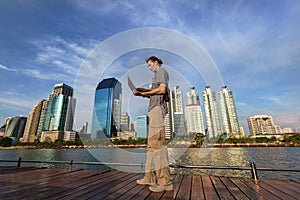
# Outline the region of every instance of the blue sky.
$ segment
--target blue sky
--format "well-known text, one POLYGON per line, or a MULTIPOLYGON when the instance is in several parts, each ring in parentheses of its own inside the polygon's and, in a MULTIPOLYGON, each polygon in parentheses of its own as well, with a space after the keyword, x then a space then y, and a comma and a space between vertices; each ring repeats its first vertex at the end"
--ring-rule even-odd
MULTIPOLYGON (((5 0, 0 3, 0 122, 4 122, 5 118, 20 115, 27 116, 33 107, 42 99, 46 99, 53 89, 54 84, 63 82, 72 86, 78 82, 80 72, 83 68, 85 62, 103 42, 121 33, 134 29, 151 27, 172 30, 188 37, 199 44, 218 70, 223 82, 234 94, 239 120, 248 133, 246 121, 247 117, 259 114, 265 114, 273 116, 275 123, 283 128, 288 127, 300 129, 300 110, 299 106, 300 96, 300 65, 300 25, 300 2, 296 0, 232 1, 176 1, 113 1, 47 0, 5 0)), ((134 69, 138 71, 138 77, 143 77, 143 80, 136 79, 138 84, 146 84, 152 75, 147 69, 143 72, 145 56, 152 54, 162 57, 174 80, 170 86, 184 82, 188 83, 182 87, 184 94, 188 87, 192 85, 200 92, 204 90, 207 83, 205 77, 197 76, 192 72, 188 62, 179 55, 155 49, 141 49, 133 52, 128 52, 113 61, 104 73, 97 74, 97 70, 92 71, 99 78, 114 74, 122 79, 134 69)), ((123 106, 123 111, 132 112, 133 119, 139 113, 144 114, 147 101, 130 96, 126 98, 127 106, 123 106), (140 110, 129 107, 135 103, 140 110)), ((83 100, 77 99, 76 122, 77 129, 84 122, 89 120, 90 113, 81 114, 84 109, 79 103, 83 100)), ((97 81, 84 85, 87 89, 93 91, 97 81)), ((121 43, 112 45, 115 49, 120 48, 121 43)), ((123 87, 125 92, 126 86, 125 81, 123 87)), ((188 50, 189 46, 181 47, 188 50)), ((88 74, 85 78, 90 79, 88 74)), ((220 91, 221 87, 215 90, 220 91)))

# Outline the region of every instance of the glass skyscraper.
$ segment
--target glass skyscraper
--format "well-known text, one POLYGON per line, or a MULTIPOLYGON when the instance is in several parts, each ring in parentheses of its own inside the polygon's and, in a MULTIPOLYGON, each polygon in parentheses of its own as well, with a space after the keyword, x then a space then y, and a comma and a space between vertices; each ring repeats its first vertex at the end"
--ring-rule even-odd
POLYGON ((46 110, 46 113, 44 121, 43 131, 70 131, 72 130, 75 111, 76 99, 72 97, 73 93, 73 88, 63 83, 55 84, 53 93, 49 95, 48 106, 46 110))
POLYGON ((117 131, 120 130, 121 120, 121 92, 122 90, 120 82, 114 78, 110 78, 106 79, 103 79, 98 85, 95 92, 94 106, 92 122, 92 127, 91 138, 103 138, 107 137, 109 138, 117 136, 117 131))
POLYGON ((146 115, 140 115, 142 116, 138 116, 136 122, 136 129, 137 137, 140 138, 147 138, 148 134, 148 116, 146 115))

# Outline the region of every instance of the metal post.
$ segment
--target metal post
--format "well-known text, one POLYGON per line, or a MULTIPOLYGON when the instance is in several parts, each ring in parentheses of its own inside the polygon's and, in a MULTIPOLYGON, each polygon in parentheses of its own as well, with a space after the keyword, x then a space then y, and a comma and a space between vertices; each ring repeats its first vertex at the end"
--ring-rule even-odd
POLYGON ((72 168, 73 160, 71 160, 69 164, 70 165, 69 168, 69 172, 72 172, 72 168))
POLYGON ((22 159, 20 156, 17 163, 17 167, 21 167, 21 163, 22 159))
POLYGON ((255 163, 253 161, 251 162, 250 163, 252 178, 255 180, 253 181, 258 181, 258 176, 255 163))

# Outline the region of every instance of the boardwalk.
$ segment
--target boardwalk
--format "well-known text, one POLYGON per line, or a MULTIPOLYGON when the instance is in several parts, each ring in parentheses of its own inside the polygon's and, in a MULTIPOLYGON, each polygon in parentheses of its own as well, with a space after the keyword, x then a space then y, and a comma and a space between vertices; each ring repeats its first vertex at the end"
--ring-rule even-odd
POLYGON ((0 199, 62 199, 66 200, 71 199, 113 199, 126 200, 131 199, 135 200, 144 199, 150 200, 163 199, 178 199, 182 200, 189 199, 195 200, 206 199, 210 199, 214 200, 219 199, 273 199, 271 200, 282 199, 286 200, 293 199, 300 199, 300 180, 260 180, 256 183, 250 179, 221 177, 213 176, 179 175, 173 175, 175 190, 171 192, 157 193, 153 193, 149 191, 147 186, 136 185, 136 180, 140 178, 142 174, 128 173, 117 171, 97 171, 76 169, 71 172, 67 169, 47 168, 27 168, 5 167, 0 167, 0 199))

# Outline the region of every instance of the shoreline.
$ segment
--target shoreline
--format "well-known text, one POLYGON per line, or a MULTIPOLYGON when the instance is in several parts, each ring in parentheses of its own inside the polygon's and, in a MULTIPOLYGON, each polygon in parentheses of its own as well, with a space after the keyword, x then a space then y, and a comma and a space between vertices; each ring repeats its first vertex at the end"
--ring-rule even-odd
MULTIPOLYGON (((105 145, 101 146, 89 145, 78 146, 74 145, 71 145, 67 146, 18 146, 4 147, 0 147, 0 150, 15 149, 74 149, 93 148, 145 148, 148 146, 146 145, 105 145)), ((287 144, 261 143, 239 143, 235 144, 226 143, 222 144, 208 144, 205 146, 188 146, 190 147, 184 146, 180 146, 180 145, 172 147, 167 147, 170 148, 235 148, 246 147, 244 148, 251 147, 300 147, 300 144, 296 144, 290 143, 292 144, 287 144)))

